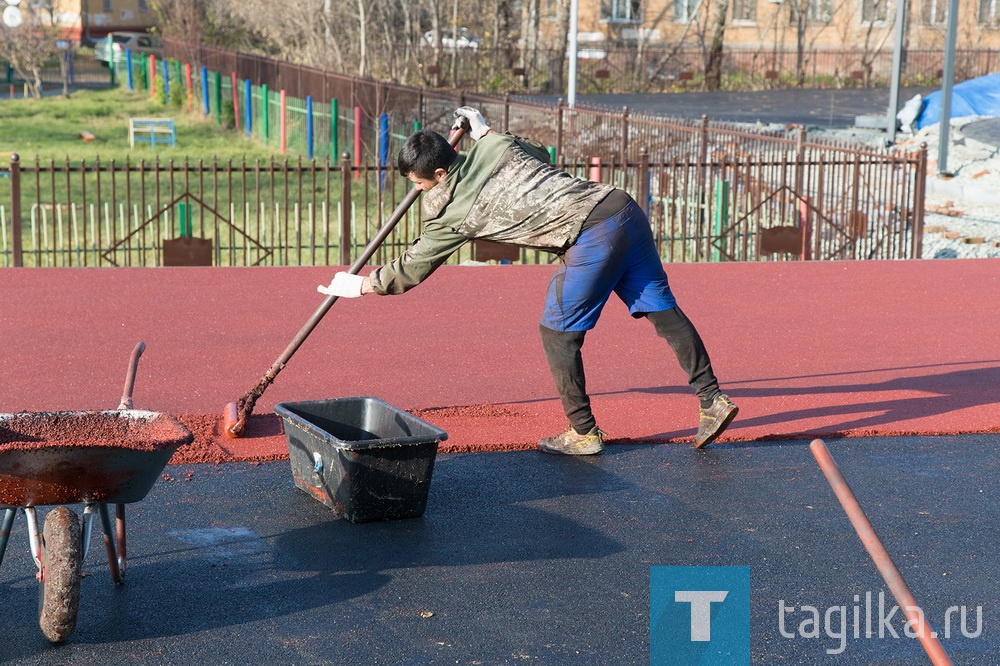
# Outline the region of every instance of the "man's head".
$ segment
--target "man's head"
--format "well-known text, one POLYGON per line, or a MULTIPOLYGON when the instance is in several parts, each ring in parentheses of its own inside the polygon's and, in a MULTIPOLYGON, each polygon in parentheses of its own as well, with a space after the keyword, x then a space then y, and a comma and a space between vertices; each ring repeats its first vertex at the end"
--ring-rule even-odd
POLYGON ((443 181, 447 174, 447 170, 457 156, 457 152, 441 134, 428 130, 421 130, 408 137, 399 153, 397 162, 399 172, 424 192, 443 181))

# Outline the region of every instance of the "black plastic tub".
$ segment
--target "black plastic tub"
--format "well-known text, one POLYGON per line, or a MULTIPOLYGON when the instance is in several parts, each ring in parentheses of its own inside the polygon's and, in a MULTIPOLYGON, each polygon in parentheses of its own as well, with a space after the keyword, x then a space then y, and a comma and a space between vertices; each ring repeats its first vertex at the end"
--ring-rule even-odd
POLYGON ((354 522, 362 522, 420 517, 425 510, 438 443, 447 439, 446 432, 380 399, 373 397, 349 397, 324 400, 279 403, 273 409, 283 420, 295 485, 332 509, 336 515, 354 522))

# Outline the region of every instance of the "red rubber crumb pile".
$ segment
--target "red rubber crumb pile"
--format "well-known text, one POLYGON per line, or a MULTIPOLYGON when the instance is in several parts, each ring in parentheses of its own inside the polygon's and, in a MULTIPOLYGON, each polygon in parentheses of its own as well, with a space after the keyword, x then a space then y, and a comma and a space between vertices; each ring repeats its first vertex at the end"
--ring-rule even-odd
POLYGON ((111 446, 150 451, 176 446, 187 438, 187 433, 173 420, 161 414, 150 416, 129 411, 110 411, 106 412, 21 412, 0 420, 0 451, 21 450, 30 450, 62 446, 111 446))
POLYGON ((236 458, 222 449, 218 443, 219 439, 224 436, 221 431, 221 419, 219 415, 180 415, 175 417, 188 428, 194 434, 194 441, 179 448, 171 459, 169 464, 233 462, 236 458))
POLYGON ((490 404, 479 404, 464 406, 440 407, 407 410, 412 414, 449 433, 449 439, 439 445, 439 453, 467 453, 497 451, 529 450, 536 447, 537 440, 524 440, 523 421, 538 419, 538 414, 490 404))
POLYGON ((475 405, 451 407, 441 407, 407 410, 416 417, 430 421, 436 418, 462 418, 479 417, 502 418, 519 418, 527 415, 516 411, 495 405, 482 404, 484 405, 475 405))
POLYGON ((234 440, 224 435, 221 414, 176 415, 176 418, 194 434, 194 441, 178 448, 168 464, 219 463, 243 461, 288 460, 287 446, 279 416, 272 414, 251 415, 247 421, 242 438, 234 440))

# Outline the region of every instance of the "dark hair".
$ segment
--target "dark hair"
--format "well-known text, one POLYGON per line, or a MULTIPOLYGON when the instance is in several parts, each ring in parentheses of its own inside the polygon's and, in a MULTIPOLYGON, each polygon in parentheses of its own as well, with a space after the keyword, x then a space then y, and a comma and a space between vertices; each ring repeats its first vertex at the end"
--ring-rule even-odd
POLYGON ((430 130, 420 130, 408 137, 399 152, 397 161, 399 173, 406 178, 411 173, 420 178, 427 179, 433 179, 437 168, 446 169, 451 165, 457 155, 456 151, 443 136, 430 130))

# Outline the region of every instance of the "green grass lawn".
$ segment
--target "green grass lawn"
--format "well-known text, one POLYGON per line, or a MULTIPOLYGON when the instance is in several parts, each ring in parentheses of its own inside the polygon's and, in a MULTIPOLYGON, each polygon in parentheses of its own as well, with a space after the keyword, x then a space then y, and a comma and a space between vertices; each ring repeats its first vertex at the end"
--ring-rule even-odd
POLYGON ((276 149, 263 146, 255 139, 247 139, 241 131, 221 129, 213 117, 205 117, 196 105, 194 112, 155 103, 147 93, 118 88, 105 90, 85 90, 74 92, 68 98, 57 96, 37 100, 20 98, 0 101, 0 169, 5 168, 12 152, 19 154, 23 163, 40 159, 70 160, 75 163, 85 159, 91 164, 94 159, 122 161, 128 156, 133 161, 156 159, 169 160, 226 158, 268 159, 277 153, 276 149), (168 117, 174 119, 176 131, 176 148, 158 144, 154 150, 147 142, 130 149, 128 142, 128 120, 132 117, 168 117), (94 141, 86 142, 81 139, 81 131, 94 134, 94 141))

